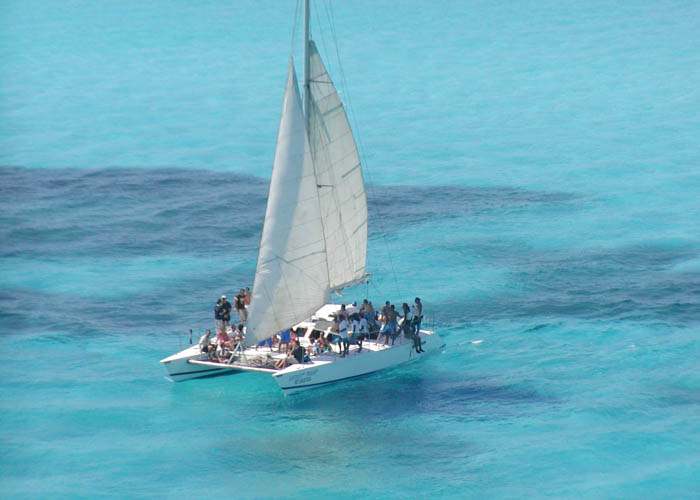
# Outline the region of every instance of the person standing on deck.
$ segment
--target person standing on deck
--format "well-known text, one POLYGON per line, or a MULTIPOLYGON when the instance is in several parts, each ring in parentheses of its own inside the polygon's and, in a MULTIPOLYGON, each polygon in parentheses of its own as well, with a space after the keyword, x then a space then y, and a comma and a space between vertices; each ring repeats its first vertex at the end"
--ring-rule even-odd
POLYGON ((280 332, 280 339, 278 347, 278 353, 281 353, 282 345, 285 344, 285 355, 289 351, 290 345, 292 341, 291 334, 291 329, 287 329, 280 332))
POLYGON ((348 322, 350 321, 349 316, 349 314, 346 308, 345 304, 341 304, 341 306, 338 314, 340 318, 346 318, 344 319, 348 322))
POLYGON ((250 290, 247 286, 245 290, 244 301, 246 307, 248 307, 250 305, 252 298, 250 290))
POLYGON ((391 306, 389 301, 386 301, 384 306, 381 311, 381 327, 376 342, 379 346, 380 339, 384 337, 384 346, 389 339, 389 335, 391 335, 391 306))
POLYGON ((348 327, 349 329, 348 321, 345 315, 339 315, 338 333, 340 337, 339 348, 340 346, 341 357, 347 356, 349 352, 349 344, 348 327))
POLYGON ((218 299, 214 308, 215 324, 215 331, 218 333, 221 329, 225 328, 223 323, 222 314, 222 300, 218 299))
POLYGON ((234 306, 238 315, 239 315, 241 322, 247 322, 247 312, 245 304, 245 290, 241 289, 234 299, 234 306))
POLYGON ((378 329, 376 325, 376 313, 371 302, 365 299, 361 308, 362 316, 367 319, 368 325, 368 331, 375 331, 378 329))
POLYGON ((415 334, 418 334, 420 330, 421 324, 423 317, 423 307, 420 298, 416 297, 415 302, 413 306, 413 322, 414 330, 415 334))
POLYGON ((368 326, 367 319, 356 312, 352 317, 353 341, 357 343, 359 347, 358 352, 362 352, 362 344, 363 340, 367 337, 368 331, 368 326))
POLYGON ((221 318, 223 325, 224 332, 227 330, 230 322, 231 308, 231 304, 227 300, 226 295, 221 295, 221 318))
POLYGON ((407 339, 412 336, 413 323, 412 319, 412 314, 409 307, 407 303, 402 303, 402 314, 400 315, 402 319, 401 326, 401 331, 405 339, 407 339))
POLYGON ((391 323, 390 327, 391 333, 391 344, 394 345, 396 337, 399 333, 398 326, 398 321, 399 313, 395 310, 395 306, 392 304, 390 308, 390 318, 389 322, 391 323))
POLYGON ((420 298, 416 297, 415 302, 413 306, 413 333, 414 347, 416 348, 416 352, 421 353, 425 351, 422 348, 422 342, 420 336, 420 328, 423 316, 423 312, 422 305, 420 298))

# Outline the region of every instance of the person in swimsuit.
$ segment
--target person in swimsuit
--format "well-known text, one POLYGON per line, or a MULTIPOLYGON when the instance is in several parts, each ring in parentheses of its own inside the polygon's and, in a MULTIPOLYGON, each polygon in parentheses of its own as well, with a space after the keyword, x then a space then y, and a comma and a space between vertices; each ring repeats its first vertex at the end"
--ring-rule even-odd
POLYGON ((247 310, 245 304, 245 292, 242 288, 234 299, 234 306, 238 315, 239 315, 240 319, 243 323, 247 321, 247 310))

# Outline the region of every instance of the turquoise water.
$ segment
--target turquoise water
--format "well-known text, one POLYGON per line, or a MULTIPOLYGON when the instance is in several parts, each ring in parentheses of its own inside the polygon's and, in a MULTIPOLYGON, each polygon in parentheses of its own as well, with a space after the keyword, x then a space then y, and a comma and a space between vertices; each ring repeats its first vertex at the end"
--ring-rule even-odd
POLYGON ((245 374, 174 384, 165 380, 158 360, 186 345, 188 329, 210 328, 213 300, 252 282, 289 54, 299 55, 299 40, 292 41, 294 2, 4 2, 0 8, 0 491, 2 498, 106 497, 361 498, 696 498, 700 487, 700 52, 700 5, 696 2, 441 2, 338 2, 317 4, 314 34, 346 101, 364 156, 370 203, 369 267, 375 279, 344 298, 405 301, 419 295, 448 348, 419 364, 286 399, 269 378, 245 374))

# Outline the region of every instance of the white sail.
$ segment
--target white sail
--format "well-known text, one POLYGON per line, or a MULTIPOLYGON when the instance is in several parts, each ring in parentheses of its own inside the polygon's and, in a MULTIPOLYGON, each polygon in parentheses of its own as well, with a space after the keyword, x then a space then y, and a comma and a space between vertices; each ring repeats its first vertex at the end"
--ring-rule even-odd
POLYGON ((305 122, 294 69, 291 60, 286 88, 261 242, 246 333, 245 344, 250 345, 260 341, 307 318, 329 299, 330 292, 322 220, 320 214, 318 189, 305 130, 305 122))
POLYGON ((319 188, 319 194, 326 244, 329 283, 332 290, 340 289, 350 284, 361 282, 365 275, 367 244, 367 204, 361 166, 357 149, 343 105, 321 59, 314 43, 309 40, 310 64, 310 86, 311 100, 308 111, 309 142, 319 188))

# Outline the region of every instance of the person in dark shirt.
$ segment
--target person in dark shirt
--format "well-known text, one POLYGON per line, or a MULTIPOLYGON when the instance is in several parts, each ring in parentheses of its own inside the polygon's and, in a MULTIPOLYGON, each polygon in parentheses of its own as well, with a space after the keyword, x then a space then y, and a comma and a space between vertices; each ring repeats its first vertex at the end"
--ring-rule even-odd
POLYGON ((303 363, 303 349, 297 340, 293 344, 294 346, 292 350, 292 356, 295 360, 299 364, 303 363))
POLYGON ((215 330, 217 333, 221 330, 225 328, 223 323, 222 314, 222 299, 218 299, 214 308, 215 324, 215 330))
POLYGON ((413 334, 414 346, 419 354, 425 351, 422 348, 422 343, 420 335, 420 330, 421 324, 423 317, 423 306, 420 298, 416 297, 413 308, 413 334))
POLYGON ((223 324, 224 331, 226 331, 230 323, 231 309, 231 304, 227 300, 226 296, 222 294, 221 301, 221 317, 223 324))
POLYGON ((300 344, 296 341, 291 341, 290 347, 291 353, 284 358, 277 361, 275 367, 279 369, 283 369, 292 364, 301 363, 303 362, 303 349, 300 344))

